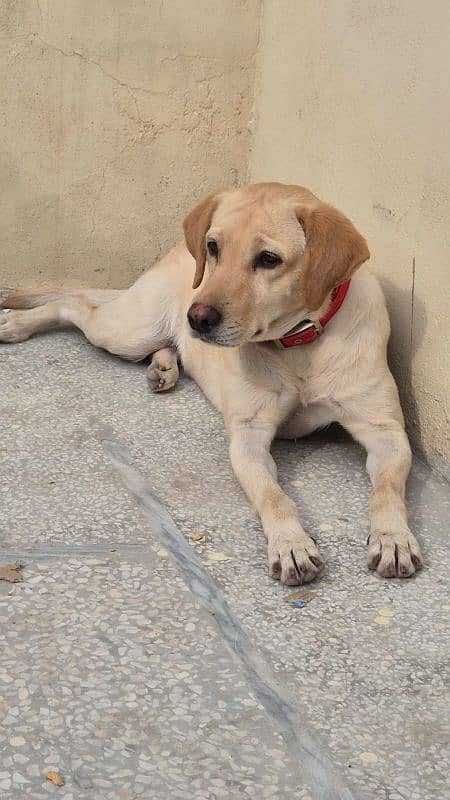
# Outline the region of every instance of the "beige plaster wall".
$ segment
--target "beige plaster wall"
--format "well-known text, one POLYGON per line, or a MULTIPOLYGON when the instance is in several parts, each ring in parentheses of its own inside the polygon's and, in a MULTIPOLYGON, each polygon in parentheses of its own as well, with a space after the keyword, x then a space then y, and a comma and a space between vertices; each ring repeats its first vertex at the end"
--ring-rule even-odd
POLYGON ((445 0, 435 0, 430 4, 397 1, 361 2, 354 0, 265 0, 259 59, 256 135, 250 165, 250 177, 303 183, 347 213, 367 237, 372 253, 371 266, 382 280, 388 298, 392 322, 391 362, 399 383, 410 432, 431 458, 442 464, 450 461, 449 423, 450 371, 450 104, 449 57, 450 4, 445 0))
POLYGON ((258 32, 259 0, 52 0, 3 0, 0 11, 0 286, 45 283, 83 284, 124 286, 180 237, 182 216, 201 195, 218 186, 238 184, 245 178, 249 143, 249 122, 254 84, 254 63, 258 32))
POLYGON ((384 281, 393 327, 391 357, 412 436, 438 464, 449 463, 450 348, 448 314, 450 295, 449 185, 450 181, 448 49, 450 6, 445 0, 434 0, 432 7, 392 0, 366 3, 354 0, 261 0, 248 0, 24 0, 4 0, 0 16, 0 285, 51 284, 125 286, 180 237, 182 217, 199 196, 217 187, 265 178, 304 183, 349 214, 368 238, 372 252, 372 267, 384 281))

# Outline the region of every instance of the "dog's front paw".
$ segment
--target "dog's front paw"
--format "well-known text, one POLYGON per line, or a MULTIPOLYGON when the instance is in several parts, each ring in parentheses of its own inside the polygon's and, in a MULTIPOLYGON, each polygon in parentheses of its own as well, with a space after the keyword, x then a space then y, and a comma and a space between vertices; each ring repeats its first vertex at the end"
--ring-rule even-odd
POLYGON ((170 390, 177 382, 179 375, 179 371, 176 359, 169 367, 161 363, 154 359, 147 370, 147 377, 150 387, 153 392, 162 392, 170 390))
POLYGON ((268 545, 268 551, 269 573, 272 578, 281 580, 281 583, 288 585, 296 585, 310 582, 322 573, 324 565, 318 549, 313 539, 305 533, 296 532, 294 533, 280 533, 269 536, 268 545))
POLYGON ((415 538, 408 528, 391 532, 372 530, 368 538, 368 567, 372 570, 376 570, 378 574, 384 577, 398 577, 402 578, 409 577, 422 567, 423 563, 420 548, 415 538))

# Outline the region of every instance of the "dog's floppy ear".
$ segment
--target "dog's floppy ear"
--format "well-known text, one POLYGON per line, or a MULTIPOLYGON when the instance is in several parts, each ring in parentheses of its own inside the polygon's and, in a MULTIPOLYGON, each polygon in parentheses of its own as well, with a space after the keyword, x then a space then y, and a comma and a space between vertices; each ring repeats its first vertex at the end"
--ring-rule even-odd
POLYGON ((336 286, 349 278, 370 256, 366 241, 358 232, 349 219, 332 206, 323 203, 312 196, 307 198, 296 206, 295 213, 305 233, 306 242, 301 280, 301 286, 306 308, 313 310, 320 308, 329 292, 336 286))
POLYGON ((219 194, 215 193, 202 200, 187 216, 184 221, 183 226, 187 248, 196 261, 196 270, 193 283, 193 289, 196 289, 201 284, 204 273, 206 258, 206 249, 205 236, 211 224, 212 217, 218 205, 219 199, 219 194))

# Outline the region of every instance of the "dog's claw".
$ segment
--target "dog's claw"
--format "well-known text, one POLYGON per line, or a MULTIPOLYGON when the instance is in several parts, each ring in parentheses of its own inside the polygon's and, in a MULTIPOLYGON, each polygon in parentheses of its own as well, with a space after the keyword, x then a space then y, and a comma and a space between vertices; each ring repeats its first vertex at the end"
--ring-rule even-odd
POLYGON ((397 577, 402 578, 409 577, 422 567, 423 563, 419 546, 413 534, 407 529, 394 532, 372 531, 368 539, 369 548, 367 561, 369 569, 374 570, 383 577, 397 577))
POLYGON ((270 537, 268 542, 269 572, 271 577, 278 580, 287 585, 296 585, 310 582, 323 571, 323 563, 318 550, 312 539, 304 532, 292 534, 276 534, 270 537))

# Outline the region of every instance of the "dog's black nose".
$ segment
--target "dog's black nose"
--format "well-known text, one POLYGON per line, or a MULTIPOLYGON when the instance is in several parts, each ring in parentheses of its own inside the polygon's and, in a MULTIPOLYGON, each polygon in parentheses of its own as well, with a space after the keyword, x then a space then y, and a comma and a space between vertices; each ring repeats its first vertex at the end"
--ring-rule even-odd
POLYGON ((189 323, 192 329, 200 333, 208 333, 219 324, 222 318, 222 315, 219 310, 212 306, 201 303, 193 303, 190 308, 187 315, 189 323))

